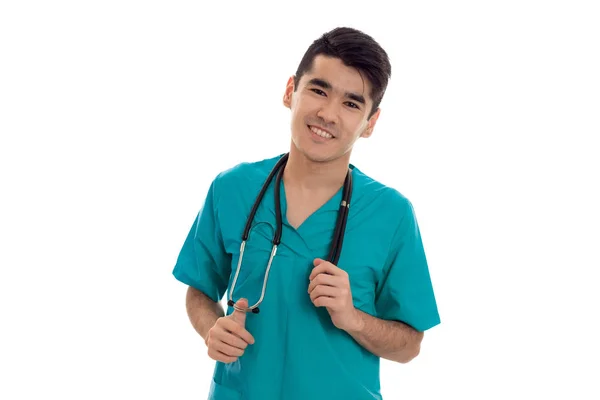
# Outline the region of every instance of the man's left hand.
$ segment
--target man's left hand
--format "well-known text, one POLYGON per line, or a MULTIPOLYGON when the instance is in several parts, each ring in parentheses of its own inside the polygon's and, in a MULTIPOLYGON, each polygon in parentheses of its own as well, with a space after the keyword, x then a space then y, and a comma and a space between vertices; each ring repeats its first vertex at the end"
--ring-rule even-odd
POLYGON ((333 323, 338 329, 348 330, 353 329, 357 329, 357 325, 360 323, 357 311, 354 307, 348 273, 338 267, 327 261, 318 258, 312 263, 316 266, 312 271, 309 277, 310 283, 308 287, 308 292, 312 302, 317 307, 325 307, 330 315, 333 323))

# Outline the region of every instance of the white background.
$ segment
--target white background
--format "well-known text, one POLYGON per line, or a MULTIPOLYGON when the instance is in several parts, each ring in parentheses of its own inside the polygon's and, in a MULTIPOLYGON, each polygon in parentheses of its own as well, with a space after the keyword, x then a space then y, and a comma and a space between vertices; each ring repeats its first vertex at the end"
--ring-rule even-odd
POLYGON ((205 399, 213 368, 201 338, 193 331, 184 310, 185 287, 170 275, 176 258, 214 175, 238 162, 257 160, 285 152, 289 145, 289 112, 281 103, 285 85, 311 41, 334 26, 347 25, 367 31, 387 49, 394 72, 373 138, 359 141, 351 159, 361 170, 403 192, 414 204, 425 243, 443 324, 426 333, 420 357, 405 365, 382 361, 383 399, 471 399, 600 399, 598 384, 598 289, 599 251, 600 14, 592 1, 437 1, 388 3, 371 1, 265 2, 134 1, 14 1, 0 5, 0 336, 0 399, 205 399))

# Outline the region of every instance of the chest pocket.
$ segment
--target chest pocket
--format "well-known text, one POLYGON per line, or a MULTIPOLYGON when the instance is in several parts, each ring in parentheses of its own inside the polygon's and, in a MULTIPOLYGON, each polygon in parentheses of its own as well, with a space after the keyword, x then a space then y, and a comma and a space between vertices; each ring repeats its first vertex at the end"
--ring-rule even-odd
POLYGON ((363 264, 358 265, 349 261, 339 267, 348 272, 354 306, 359 309, 365 312, 371 313, 374 311, 376 284, 377 286, 377 278, 376 273, 373 267, 363 264))
POLYGON ((385 261, 386 250, 382 244, 370 238, 377 237, 366 234, 360 236, 360 242, 358 242, 356 237, 358 231, 347 232, 347 241, 343 248, 339 263, 339 267, 348 273, 353 299, 353 303, 355 307, 365 312, 373 314, 375 311, 375 304, 377 288, 382 279, 383 269, 385 261), (361 243, 361 245, 355 245, 355 243, 361 243))
MULTIPOLYGON (((243 253, 240 252, 241 238, 232 254, 231 275, 228 288, 230 292, 235 279, 235 286, 233 292, 233 300, 237 301, 241 298, 248 299, 248 306, 253 306, 261 297, 273 245, 272 240, 276 229, 268 222, 256 221, 250 231, 243 253), (236 280, 236 273, 241 257, 241 264, 236 280)), ((276 297, 273 291, 278 279, 278 270, 284 266, 285 255, 280 246, 270 266, 262 305, 266 305, 276 297)))

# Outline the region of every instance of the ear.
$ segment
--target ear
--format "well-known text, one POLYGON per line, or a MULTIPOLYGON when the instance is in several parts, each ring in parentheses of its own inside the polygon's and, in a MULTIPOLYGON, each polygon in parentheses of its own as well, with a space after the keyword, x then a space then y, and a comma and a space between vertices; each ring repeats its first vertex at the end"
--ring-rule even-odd
POLYGON ((361 135, 362 138, 367 138, 371 136, 373 132, 376 123, 379 117, 381 110, 379 107, 376 112, 373 115, 368 121, 368 123, 367 127, 363 133, 361 135))
POLYGON ((292 95, 294 91, 294 76, 291 76, 288 80, 284 94, 283 98, 283 102, 284 106, 291 109, 292 97, 292 95))

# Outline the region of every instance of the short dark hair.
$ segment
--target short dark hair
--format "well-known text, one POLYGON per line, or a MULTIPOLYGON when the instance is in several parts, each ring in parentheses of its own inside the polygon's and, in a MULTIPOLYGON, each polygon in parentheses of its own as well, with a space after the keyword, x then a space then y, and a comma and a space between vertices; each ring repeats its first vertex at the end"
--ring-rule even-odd
POLYGON ((356 29, 347 27, 338 27, 324 34, 313 42, 305 53, 298 67, 294 79, 295 91, 303 74, 311 70, 315 56, 322 55, 338 58, 347 66, 356 68, 367 77, 372 87, 370 95, 373 101, 372 109, 369 114, 369 118, 375 113, 380 104, 387 87, 388 81, 391 77, 391 65, 387 53, 372 37, 356 29))

